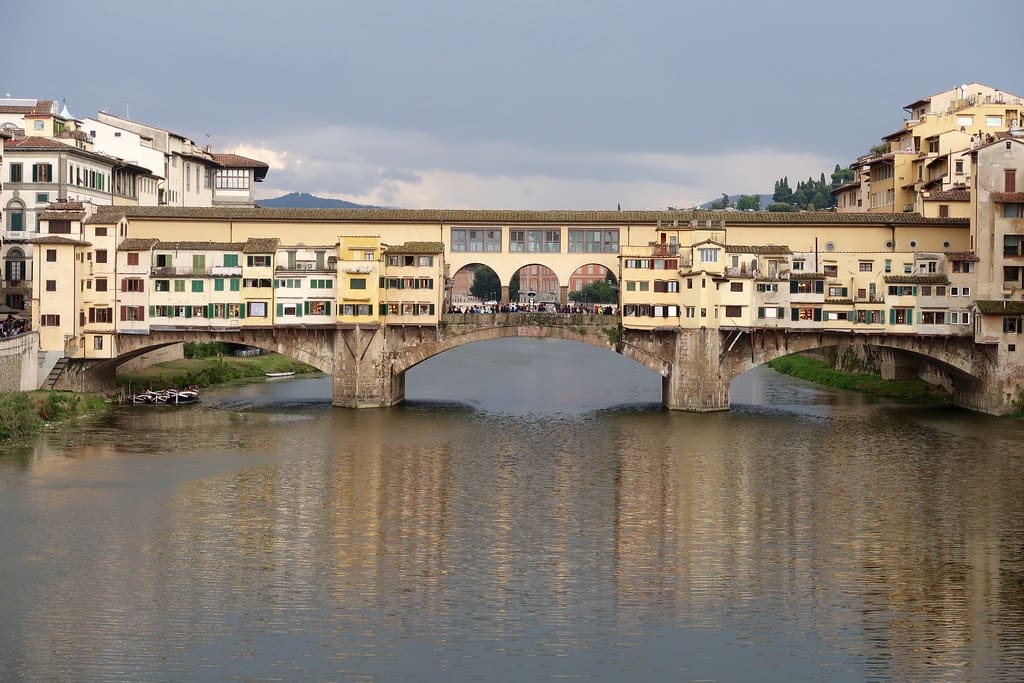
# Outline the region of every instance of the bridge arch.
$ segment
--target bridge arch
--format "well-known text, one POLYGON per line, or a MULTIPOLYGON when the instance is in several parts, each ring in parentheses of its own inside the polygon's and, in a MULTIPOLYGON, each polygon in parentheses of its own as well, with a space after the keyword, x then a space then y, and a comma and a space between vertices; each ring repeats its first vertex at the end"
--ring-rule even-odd
POLYGON ((641 347, 621 342, 617 318, 613 316, 564 315, 521 313, 462 315, 445 316, 444 334, 434 339, 404 343, 400 340, 390 339, 389 346, 397 351, 392 354, 391 371, 400 374, 432 357, 467 344, 494 339, 513 337, 562 339, 579 342, 618 353, 646 367, 663 377, 667 376, 672 360, 662 358, 641 347))
POLYGON ((279 353, 316 368, 322 372, 332 374, 334 369, 334 342, 333 329, 279 329, 256 329, 240 331, 152 331, 147 335, 122 334, 117 336, 118 356, 93 366, 98 369, 107 368, 113 370, 118 366, 148 352, 177 343, 192 342, 225 342, 258 348, 271 352, 279 353))

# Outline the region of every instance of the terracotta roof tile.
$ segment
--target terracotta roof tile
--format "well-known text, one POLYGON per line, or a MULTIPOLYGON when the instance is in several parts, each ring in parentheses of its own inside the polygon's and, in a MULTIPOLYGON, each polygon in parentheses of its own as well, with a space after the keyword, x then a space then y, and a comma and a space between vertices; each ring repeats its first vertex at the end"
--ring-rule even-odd
POLYGON ((118 251, 147 251, 153 248, 159 241, 155 238, 130 238, 122 241, 117 247, 118 251))
POLYGON ((43 236, 33 239, 27 241, 34 244, 52 244, 56 245, 65 244, 85 246, 89 246, 91 243, 78 239, 70 238, 57 235, 43 235, 43 236))
POLYGON ((212 251, 242 251, 245 245, 244 243, 233 243, 190 241, 159 241, 152 247, 156 250, 167 251, 176 251, 180 250, 189 251, 197 251, 201 250, 212 251))
POLYGON ((891 284, 949 284, 949 280, 945 275, 933 274, 925 275, 890 275, 884 276, 884 282, 891 284))
POLYGON ((991 200, 1000 203, 1020 203, 1024 202, 1024 192, 992 192, 990 195, 991 200))
POLYGON ((955 189, 951 190, 932 192, 922 198, 925 201, 943 201, 966 202, 970 202, 970 191, 963 189, 955 189))
POLYGON ((269 168, 269 165, 265 162, 257 160, 231 153, 212 153, 213 160, 226 167, 239 168, 269 168))
POLYGON ((84 211, 57 210, 49 209, 44 211, 39 215, 40 220, 65 220, 80 221, 86 216, 84 211))
POLYGON ((280 240, 277 238, 249 238, 245 244, 243 249, 243 253, 250 254, 264 254, 276 252, 280 240))
MULTIPOLYGON (((262 219, 285 221, 331 222, 343 223, 390 222, 464 225, 481 224, 503 224, 514 222, 549 224, 606 224, 624 226, 631 224, 655 224, 660 220, 665 225, 677 219, 684 230, 688 221, 697 220, 702 224, 707 220, 713 220, 715 228, 724 220, 727 225, 742 224, 746 225, 807 224, 876 226, 881 225, 970 225, 967 218, 926 218, 916 213, 899 213, 771 212, 640 211, 546 210, 400 209, 313 209, 202 207, 190 208, 117 206, 98 209, 97 218, 108 212, 130 218, 143 218, 247 220, 262 219)), ((99 222, 111 222, 108 218, 99 222)))
POLYGON ((400 245, 395 245, 389 246, 386 250, 387 253, 422 254, 437 254, 443 252, 443 244, 440 242, 407 242, 400 245))
POLYGON ((794 253, 788 246, 780 245, 749 246, 731 245, 727 245, 724 250, 728 253, 738 253, 768 255, 785 255, 794 253))
POLYGON ((1024 302, 1018 301, 992 300, 980 300, 975 302, 979 312, 988 315, 1024 315, 1024 302))
POLYGON ((826 279, 825 275, 821 273, 809 272, 794 272, 790 271, 790 279, 799 281, 804 280, 822 280, 826 279))
POLYGON ((979 262, 980 258, 973 252, 947 252, 946 255, 947 260, 952 261, 966 261, 979 262))

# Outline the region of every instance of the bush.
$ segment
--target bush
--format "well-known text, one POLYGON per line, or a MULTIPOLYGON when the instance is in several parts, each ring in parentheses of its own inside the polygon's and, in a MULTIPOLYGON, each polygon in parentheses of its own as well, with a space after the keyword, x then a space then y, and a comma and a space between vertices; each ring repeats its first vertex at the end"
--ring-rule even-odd
POLYGON ((23 393, 5 393, 0 395, 0 440, 29 434, 41 426, 42 421, 28 395, 23 393))
POLYGON ((201 359, 221 356, 229 353, 228 345, 223 342, 183 342, 183 354, 185 358, 194 359, 201 359))

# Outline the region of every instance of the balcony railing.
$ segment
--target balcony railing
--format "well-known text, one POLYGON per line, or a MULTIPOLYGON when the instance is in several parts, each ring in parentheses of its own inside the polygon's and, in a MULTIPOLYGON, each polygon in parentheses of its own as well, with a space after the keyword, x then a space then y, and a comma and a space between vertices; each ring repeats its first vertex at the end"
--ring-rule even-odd
POLYGON ((185 266, 163 266, 150 268, 150 276, 155 277, 198 277, 221 276, 239 276, 243 273, 241 266, 217 266, 202 268, 197 268, 185 266))

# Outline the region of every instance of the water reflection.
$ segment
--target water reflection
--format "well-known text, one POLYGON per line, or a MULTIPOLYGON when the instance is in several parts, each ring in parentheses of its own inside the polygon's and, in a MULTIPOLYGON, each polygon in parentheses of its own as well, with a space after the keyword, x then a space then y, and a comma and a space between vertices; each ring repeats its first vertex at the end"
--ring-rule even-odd
POLYGON ((43 435, 23 461, 0 458, 0 509, 4 554, 0 561, 0 671, 5 679, 221 679, 228 677, 530 680, 566 676, 606 680, 1018 680, 1024 670, 1024 572, 1021 425, 946 409, 899 407, 828 393, 763 370, 745 375, 733 412, 694 416, 656 409, 659 380, 638 366, 602 368, 586 347, 540 344, 511 350, 543 360, 554 385, 504 380, 525 375, 522 363, 484 352, 417 368, 408 385, 410 406, 381 411, 332 410, 328 380, 295 381, 208 393, 194 410, 122 411, 106 419, 43 435), (612 407, 620 384, 631 407, 612 407), (588 410, 572 396, 586 389, 588 410))

